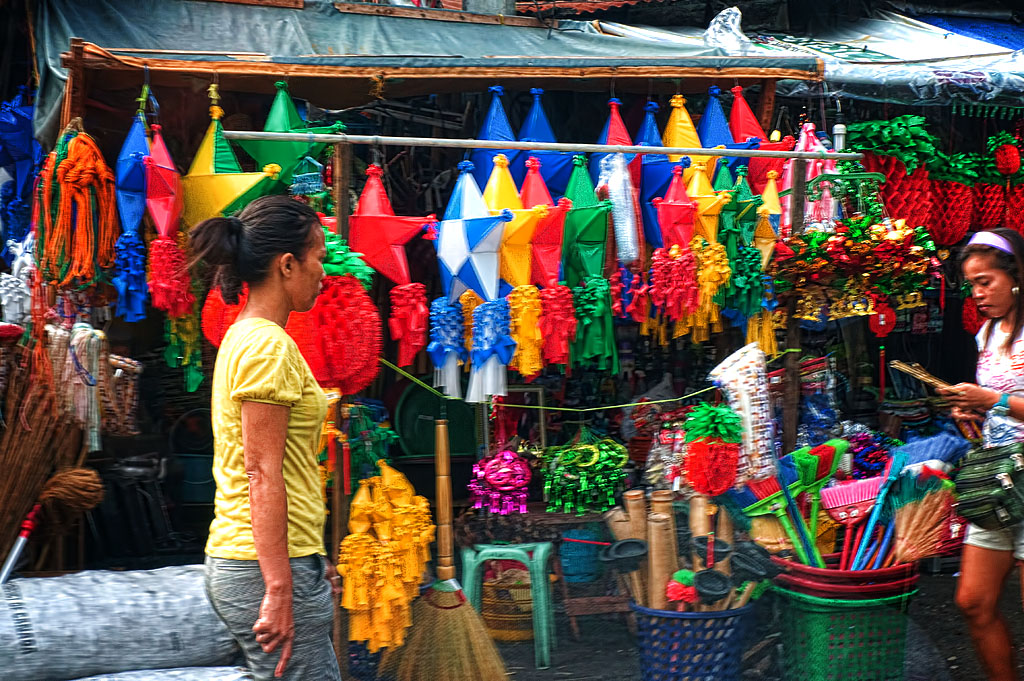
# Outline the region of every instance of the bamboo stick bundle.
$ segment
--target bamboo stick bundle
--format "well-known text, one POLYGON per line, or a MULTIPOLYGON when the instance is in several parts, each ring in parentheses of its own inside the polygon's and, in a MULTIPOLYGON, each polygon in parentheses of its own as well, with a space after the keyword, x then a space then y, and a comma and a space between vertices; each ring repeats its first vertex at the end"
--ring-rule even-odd
MULTIPOLYGON (((645 490, 641 489, 635 489, 624 492, 623 501, 630 524, 630 531, 629 538, 637 539, 648 542, 647 529, 647 517, 648 513, 645 490)), ((635 574, 639 575, 639 580, 643 586, 641 594, 646 594, 645 603, 649 603, 650 595, 647 583, 649 558, 650 554, 648 552, 648 559, 642 560, 640 568, 635 574)))

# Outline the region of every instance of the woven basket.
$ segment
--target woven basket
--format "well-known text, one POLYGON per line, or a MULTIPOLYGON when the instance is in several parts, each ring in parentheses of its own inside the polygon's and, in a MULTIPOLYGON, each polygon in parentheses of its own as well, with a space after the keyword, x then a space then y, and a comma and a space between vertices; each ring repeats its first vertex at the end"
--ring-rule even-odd
POLYGON ((482 603, 481 614, 486 628, 491 637, 500 641, 524 641, 533 639, 532 605, 531 585, 528 571, 513 569, 504 571, 499 577, 482 583, 482 603))

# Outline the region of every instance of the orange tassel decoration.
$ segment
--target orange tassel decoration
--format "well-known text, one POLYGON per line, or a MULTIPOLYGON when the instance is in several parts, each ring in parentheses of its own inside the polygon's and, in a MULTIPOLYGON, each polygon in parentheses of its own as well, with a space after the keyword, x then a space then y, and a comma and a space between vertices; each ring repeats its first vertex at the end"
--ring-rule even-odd
POLYGON ((41 218, 46 241, 41 245, 41 268, 48 282, 61 287, 75 285, 85 287, 92 285, 97 279, 96 266, 104 270, 113 266, 119 229, 116 214, 114 174, 104 160, 95 140, 81 130, 81 120, 75 119, 64 132, 73 135, 66 145, 66 155, 62 160, 58 152, 51 153, 43 170, 41 218), (60 194, 54 211, 54 189, 60 194))

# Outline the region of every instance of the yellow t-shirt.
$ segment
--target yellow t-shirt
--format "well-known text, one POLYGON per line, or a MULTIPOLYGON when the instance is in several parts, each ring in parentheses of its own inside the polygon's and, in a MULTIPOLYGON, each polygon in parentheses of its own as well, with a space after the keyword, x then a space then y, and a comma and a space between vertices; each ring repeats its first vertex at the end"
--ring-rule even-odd
POLYGON ((328 402, 296 344, 280 326, 266 319, 248 318, 233 324, 227 331, 217 354, 212 387, 212 421, 214 436, 213 474, 216 483, 215 517, 211 524, 206 553, 213 557, 253 561, 257 557, 252 530, 248 479, 245 470, 241 426, 241 408, 243 400, 289 406, 290 412, 283 464, 288 514, 288 551, 291 558, 325 553, 323 535, 325 515, 317 457, 317 450, 328 402))

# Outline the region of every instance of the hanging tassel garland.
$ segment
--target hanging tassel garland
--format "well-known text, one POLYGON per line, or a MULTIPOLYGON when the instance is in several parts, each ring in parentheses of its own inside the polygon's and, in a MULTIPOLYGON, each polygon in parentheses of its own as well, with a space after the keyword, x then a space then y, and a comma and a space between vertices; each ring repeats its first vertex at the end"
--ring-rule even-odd
POLYGON ((411 283, 393 287, 390 293, 392 306, 389 321, 389 328, 392 339, 398 342, 398 366, 411 366, 417 353, 426 346, 428 311, 424 283, 411 283))
POLYGON ((464 344, 464 319, 461 305, 450 304, 446 296, 435 298, 430 307, 430 342, 427 348, 427 352, 434 366, 434 384, 450 397, 462 398, 459 364, 468 361, 468 353, 464 344))
POLYGON ((516 348, 510 367, 520 373, 527 382, 533 380, 543 368, 542 350, 543 342, 539 324, 542 311, 540 293, 536 287, 531 285, 525 285, 514 288, 507 297, 509 309, 511 335, 516 344, 516 348))
POLYGON ((507 375, 506 368, 516 350, 516 344, 510 335, 510 324, 508 302, 504 299, 481 303, 473 312, 473 345, 471 353, 472 364, 469 384, 466 398, 466 402, 487 402, 491 396, 507 394, 507 375))
POLYGON ((575 339, 577 328, 572 292, 567 286, 559 284, 542 290, 540 294, 541 304, 540 333, 543 340, 543 359, 546 364, 567 365, 570 360, 570 342, 575 339))

